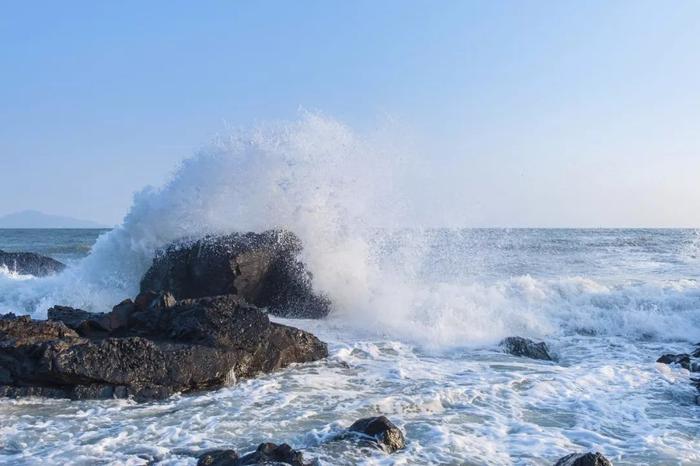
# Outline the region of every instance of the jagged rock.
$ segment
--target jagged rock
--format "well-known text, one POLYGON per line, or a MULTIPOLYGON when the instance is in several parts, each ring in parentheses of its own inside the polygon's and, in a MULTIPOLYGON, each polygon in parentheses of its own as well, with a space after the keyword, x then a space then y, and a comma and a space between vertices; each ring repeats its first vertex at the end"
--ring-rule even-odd
POLYGON ((309 464, 304 462, 304 458, 302 453, 293 449, 287 444, 278 445, 273 443, 263 443, 258 446, 257 451, 243 456, 237 461, 236 466, 253 465, 275 463, 282 463, 294 466, 306 466, 309 464))
POLYGON ((387 418, 384 416, 362 418, 355 422, 348 428, 348 432, 361 434, 369 438, 381 448, 387 452, 392 453, 405 447, 405 438, 402 431, 387 418))
POLYGON ((143 335, 143 330, 151 324, 161 310, 173 308, 177 303, 170 293, 145 292, 138 295, 134 301, 127 299, 113 307, 112 311, 108 313, 94 313, 65 306, 54 306, 47 311, 49 320, 64 322, 70 328, 74 330, 81 336, 89 338, 104 337, 108 334, 117 334, 132 331, 143 335))
POLYGON ((71 307, 57 305, 47 310, 48 320, 62 322, 67 326, 75 330, 80 324, 87 320, 97 319, 104 315, 103 313, 98 314, 71 307))
POLYGON ((216 450, 208 452, 199 457, 197 466, 241 466, 271 464, 287 464, 293 466, 309 466, 310 463, 304 462, 303 454, 286 444, 263 443, 258 446, 256 451, 241 457, 233 450, 216 450))
POLYGON ((670 364, 677 364, 685 369, 690 370, 691 368, 691 362, 689 354, 664 354, 656 361, 657 363, 670 364))
POLYGON ((593 453, 580 454, 575 453, 566 456, 558 460, 555 466, 612 466, 612 462, 611 462, 601 454, 597 452, 593 453))
POLYGON ((24 275, 43 276, 54 274, 63 271, 66 266, 62 263, 52 258, 29 252, 7 252, 0 250, 0 267, 7 267, 10 271, 24 275))
POLYGON ((327 356, 327 346, 311 334, 294 328, 270 322, 266 314, 242 301, 239 297, 229 295, 180 301, 173 305, 168 299, 151 301, 145 309, 125 301, 109 313, 79 322, 85 312, 54 308, 52 315, 65 321, 37 321, 12 315, 0 316, 0 395, 13 396, 37 395, 78 399, 86 398, 133 397, 139 400, 164 398, 174 393, 218 387, 233 379, 252 377, 261 372, 268 372, 299 362, 310 362, 327 356), (101 326, 101 331, 86 330, 88 325, 101 326), (77 329, 67 328, 65 320, 77 329))
POLYGON ((532 358, 532 359, 549 360, 549 361, 553 360, 549 353, 549 349, 546 343, 542 342, 537 343, 529 339, 515 336, 516 337, 508 337, 501 341, 500 345, 506 352, 516 356, 532 358))
POLYGON ((228 449, 229 450, 216 450, 210 451, 202 455, 198 459, 197 466, 235 466, 239 457, 236 451, 228 449))
POLYGON ((268 231, 260 234, 252 233, 207 237, 197 241, 172 244, 157 253, 152 265, 141 280, 141 291, 170 291, 177 300, 227 294, 236 294, 255 306, 268 308, 272 314, 287 317, 321 318, 327 315, 331 308, 329 300, 313 292, 310 274, 298 258, 302 249, 301 242, 294 234, 284 231, 268 231))
POLYGON ((68 327, 76 331, 81 337, 96 337, 105 336, 110 332, 109 321, 105 313, 93 313, 79 309, 65 306, 55 306, 47 310, 48 320, 62 322, 68 327))

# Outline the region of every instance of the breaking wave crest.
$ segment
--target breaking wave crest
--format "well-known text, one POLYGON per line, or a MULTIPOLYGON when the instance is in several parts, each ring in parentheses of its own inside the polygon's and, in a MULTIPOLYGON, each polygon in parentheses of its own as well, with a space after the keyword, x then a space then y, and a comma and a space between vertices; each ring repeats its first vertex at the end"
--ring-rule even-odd
MULTIPOLYGON (((100 237, 88 256, 56 277, 23 280, 0 270, 0 309, 43 317, 47 308, 58 303, 102 312, 138 291, 139 280, 149 265, 156 249, 174 240, 208 234, 286 228, 298 234, 306 246, 302 257, 314 275, 317 289, 331 297, 336 307, 332 320, 359 332, 379 334, 434 347, 456 346, 489 343, 511 334, 542 337, 549 334, 572 332, 624 335, 636 338, 700 339, 700 289, 694 280, 651 283, 619 282, 567 276, 536 277, 516 272, 487 280, 455 274, 425 274, 430 264, 430 249, 434 247, 410 213, 410 200, 428 193, 432 187, 420 183, 408 153, 399 146, 387 142, 382 132, 362 137, 340 122, 322 115, 305 113, 296 122, 262 126, 221 139, 182 163, 164 186, 140 191, 120 226, 100 237), (389 261, 378 237, 396 231, 408 232, 393 247, 389 261)), ((478 247, 459 252, 465 264, 484 254, 478 247)))

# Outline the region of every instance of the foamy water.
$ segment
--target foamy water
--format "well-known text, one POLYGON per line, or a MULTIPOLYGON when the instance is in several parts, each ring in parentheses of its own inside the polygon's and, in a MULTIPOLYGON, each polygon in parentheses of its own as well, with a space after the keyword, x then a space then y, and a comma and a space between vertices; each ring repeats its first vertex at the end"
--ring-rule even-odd
MULTIPOLYGON (((687 351, 700 337, 700 235, 694 230, 494 230, 424 229, 412 224, 410 157, 377 135, 361 136, 334 120, 307 114, 297 122, 260 128, 223 140, 183 163, 165 187, 141 191, 121 226, 109 232, 96 232, 65 250, 66 235, 27 239, 15 231, 11 248, 48 253, 55 246, 71 266, 61 275, 39 279, 0 270, 0 310, 43 317, 48 307, 59 303, 102 311, 137 292, 139 279, 150 263, 155 249, 173 240, 205 234, 284 227, 296 232, 306 244, 303 259, 314 273, 316 287, 334 300, 336 311, 326 320, 284 322, 308 329, 330 344, 329 360, 291 368, 219 390, 140 405, 129 401, 0 400, 0 462, 11 464, 196 464, 196 453, 212 447, 232 447, 245 452, 264 441, 288 442, 326 465, 377 464, 549 464, 570 451, 599 450, 618 464, 700 464, 698 414, 687 370, 655 364, 661 353, 687 351), (408 448, 392 456, 327 440, 358 417, 383 413, 406 430, 408 448), (513 357, 499 352, 496 342, 512 334, 547 340, 558 359, 553 363, 513 357), (83 249, 97 239, 88 256, 83 249)), ((0 231, 0 249, 8 249, 6 236, 0 231)))

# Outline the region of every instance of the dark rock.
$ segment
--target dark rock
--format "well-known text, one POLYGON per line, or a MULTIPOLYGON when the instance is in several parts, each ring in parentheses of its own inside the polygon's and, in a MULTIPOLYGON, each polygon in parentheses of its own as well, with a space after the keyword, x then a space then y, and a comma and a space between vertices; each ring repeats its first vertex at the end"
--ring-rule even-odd
POLYGON ((197 466, 239 466, 273 464, 287 464, 293 466, 309 466, 310 463, 304 462, 303 454, 286 444, 263 443, 258 446, 256 451, 239 458, 238 454, 233 450, 216 450, 208 452, 200 456, 198 460, 197 466))
POLYGON ((228 294, 238 295, 255 306, 268 308, 272 314, 287 317, 321 318, 327 315, 331 308, 329 300, 312 292, 312 277, 298 258, 302 248, 299 239, 288 231, 268 231, 260 234, 253 233, 208 237, 194 242, 173 244, 157 253, 152 265, 141 281, 141 292, 158 291, 170 291, 176 300, 228 294))
POLYGON ((529 339, 515 336, 517 337, 508 337, 500 342, 500 346, 508 353, 517 356, 550 361, 553 360, 549 352, 548 346, 543 342, 536 343, 529 339))
POLYGON ((168 309, 176 305, 177 301, 171 292, 157 292, 150 290, 139 293, 139 294, 135 299, 133 305, 137 310, 142 311, 157 309, 168 309))
POLYGON ((235 464, 235 466, 254 465, 276 463, 288 464, 294 466, 309 466, 304 461, 303 453, 293 449, 287 444, 278 445, 273 443, 263 443, 258 446, 256 451, 247 455, 242 456, 235 464))
POLYGON ((54 306, 47 311, 49 321, 61 321, 68 327, 74 330, 82 337, 104 337, 110 332, 109 319, 105 313, 93 313, 79 309, 63 306, 54 306))
POLYGON ((359 419, 348 428, 348 432, 362 434, 369 438, 381 448, 387 452, 392 453, 405 447, 405 439, 402 431, 387 418, 383 416, 359 419))
POLYGON ((690 380, 691 385, 695 387, 696 389, 700 391, 700 378, 691 377, 690 380))
POLYGON ((35 321, 28 318, 9 315, 0 317, 0 395, 13 396, 37 395, 78 399, 88 398, 131 397, 141 400, 164 398, 174 393, 218 387, 234 379, 251 377, 296 363, 314 361, 327 356, 327 346, 311 334, 297 329, 270 322, 266 314, 254 307, 247 305, 238 296, 219 296, 211 298, 185 300, 167 308, 156 304, 140 309, 126 301, 115 307, 113 312, 79 322, 84 311, 53 308, 51 315, 67 320, 76 330, 67 327, 64 321, 35 321), (87 324, 101 327, 99 332, 86 330, 87 324))
POLYGON ((214 450, 201 455, 198 460, 197 466, 232 466, 236 465, 239 458, 238 454, 233 450, 214 450))
POLYGON ((33 253, 25 252, 5 252, 0 249, 0 266, 6 266, 10 271, 24 275, 43 276, 54 274, 63 271, 66 266, 62 263, 52 258, 33 253))
POLYGON ((580 454, 575 453, 566 456, 558 460, 555 466, 612 466, 611 462, 601 454, 597 452, 593 453, 580 454))
POLYGON ((80 338, 78 334, 61 322, 42 322, 40 326, 28 316, 17 316, 13 314, 0 315, 0 348, 23 346, 44 343, 59 339, 71 340, 80 338))
POLYGON ((690 356, 687 354, 664 354, 656 361, 657 363, 670 364, 677 364, 685 369, 690 370, 691 366, 690 356))

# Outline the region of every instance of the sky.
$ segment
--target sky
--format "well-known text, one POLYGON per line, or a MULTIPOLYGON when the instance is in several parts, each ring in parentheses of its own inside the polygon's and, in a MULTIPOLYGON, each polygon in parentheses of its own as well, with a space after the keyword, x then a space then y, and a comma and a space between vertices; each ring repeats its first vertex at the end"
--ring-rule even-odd
POLYGON ((295 118, 301 108, 319 111, 362 131, 387 116, 409 129, 427 169, 438 181, 426 187, 424 212, 439 212, 448 201, 452 207, 426 221, 451 226, 633 227, 674 226, 700 227, 700 2, 681 0, 670 3, 643 0, 565 1, 297 1, 5 2, 0 25, 0 215, 29 208, 111 224, 119 223, 131 204, 133 194, 147 185, 161 185, 182 161, 231 126, 295 118))

